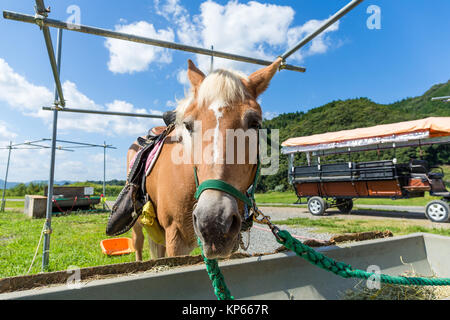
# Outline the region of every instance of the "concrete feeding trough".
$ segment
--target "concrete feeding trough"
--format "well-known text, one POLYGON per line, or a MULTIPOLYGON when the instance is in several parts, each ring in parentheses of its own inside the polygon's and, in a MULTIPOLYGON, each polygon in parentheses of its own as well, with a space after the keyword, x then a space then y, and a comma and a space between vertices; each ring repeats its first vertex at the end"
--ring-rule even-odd
MULTIPOLYGON (((342 278, 315 266, 289 252, 220 262, 220 266, 230 291, 236 299, 339 299, 344 291, 354 287, 360 280, 342 278)), ((175 299, 216 299, 203 263, 191 266, 177 268, 156 273, 142 273, 85 282, 81 279, 79 289, 74 289, 65 284, 42 288, 0 294, 0 299, 175 299)), ((354 267, 365 270, 370 266, 378 266, 381 272, 390 275, 399 275, 413 270, 422 276, 450 277, 450 237, 420 233, 410 235, 365 241, 337 246, 322 247, 317 250, 338 261, 349 263, 354 267)))

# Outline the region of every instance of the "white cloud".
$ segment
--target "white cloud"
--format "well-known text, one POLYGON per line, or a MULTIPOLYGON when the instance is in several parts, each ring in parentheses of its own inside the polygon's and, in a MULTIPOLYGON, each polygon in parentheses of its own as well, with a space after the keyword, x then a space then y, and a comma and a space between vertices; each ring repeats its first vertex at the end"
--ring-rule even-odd
MULTIPOLYGON (((304 58, 316 54, 320 54, 325 53, 328 49, 330 45, 330 41, 326 34, 334 31, 338 30, 339 26, 339 21, 330 26, 318 36, 311 42, 310 46, 300 50, 293 54, 290 58, 299 61, 303 61, 304 58)), ((309 20, 304 24, 300 26, 289 29, 287 36, 287 41, 289 49, 294 46, 304 37, 318 28, 325 20, 309 20)))
POLYGON ((11 107, 23 112, 36 112, 37 109, 45 105, 50 105, 53 101, 53 95, 49 89, 43 86, 38 86, 31 83, 24 77, 13 70, 4 59, 0 58, 0 101, 4 101, 11 107))
POLYGON ((186 86, 190 85, 189 84, 189 81, 187 77, 187 71, 186 69, 182 69, 177 72, 177 78, 178 82, 186 86))
POLYGON ((154 2, 156 11, 157 13, 158 14, 166 18, 166 19, 170 19, 171 16, 180 17, 181 15, 185 15, 187 14, 187 10, 179 4, 179 0, 168 0, 164 1, 164 3, 162 6, 160 0, 155 0, 154 2))
POLYGON ((263 119, 268 120, 270 120, 278 116, 279 114, 280 113, 276 112, 267 111, 263 113, 263 119))
MULTIPOLYGON (((155 10, 157 14, 165 18, 174 27, 156 30, 153 24, 143 21, 114 26, 117 31, 170 41, 175 41, 175 34, 179 43, 206 48, 213 46, 215 50, 268 60, 274 60, 276 56, 290 48, 308 33, 316 28, 323 21, 311 19, 302 25, 293 25, 295 11, 292 7, 251 1, 242 4, 234 0, 222 5, 211 0, 200 3, 200 13, 192 16, 187 9, 177 0, 154 0, 155 10)), ((169 64, 172 60, 172 50, 113 39, 107 39, 105 44, 111 54, 108 64, 109 70, 115 73, 129 73, 146 71, 151 63, 169 64)), ((299 62, 303 61, 305 57, 326 52, 331 45, 331 41, 326 34, 338 30, 339 21, 314 40, 309 45, 292 55, 288 60, 299 62)), ((259 66, 218 58, 214 58, 214 68, 236 69, 248 73, 255 71, 259 66)), ((198 67, 205 72, 210 71, 210 56, 198 55, 196 57, 198 67)), ((186 71, 178 71, 176 75, 178 82, 187 85, 186 71)))
MULTIPOLYGON (((108 38, 104 44, 108 48, 110 55, 108 66, 109 70, 115 73, 132 73, 147 70, 150 63, 155 62, 166 64, 172 61, 171 55, 168 50, 160 47, 151 46, 122 40, 108 38)), ((172 28, 156 30, 153 24, 144 21, 140 21, 125 25, 115 25, 115 31, 146 37, 173 42, 175 37, 172 28)))
MULTIPOLYGON (((93 133, 100 133, 109 136, 130 136, 145 135, 150 128, 158 125, 162 125, 162 120, 158 119, 115 116, 110 116, 86 114, 69 114, 61 115, 58 126, 62 132, 73 130, 80 130, 93 133)), ((67 97, 72 97, 77 103, 73 105, 81 109, 85 109, 107 111, 111 111, 142 114, 161 114, 161 111, 149 110, 142 108, 137 108, 132 104, 128 102, 120 100, 115 100, 110 103, 106 103, 105 106, 99 105, 80 92, 73 83, 65 82, 63 88, 67 97)), ((73 104, 67 103, 68 107, 73 104)))
POLYGON ((176 101, 169 100, 166 102, 166 106, 171 108, 174 109, 178 106, 177 105, 176 101))
POLYGON ((17 137, 17 134, 9 129, 9 125, 5 122, 0 120, 0 138, 9 139, 13 139, 17 137))
MULTIPOLYGON (((133 136, 140 135, 145 135, 150 128, 156 125, 162 125, 162 120, 145 118, 137 118, 115 117, 111 117, 108 120, 108 130, 112 130, 115 134, 122 135, 124 134, 128 135, 132 134, 133 136)), ((114 111, 134 113, 143 114, 156 114, 153 109, 153 112, 149 112, 145 109, 136 108, 131 104, 127 102, 118 100, 115 100, 111 103, 107 104, 107 111, 114 111)))
POLYGON ((164 17, 170 22, 174 23, 177 28, 177 35, 181 43, 196 46, 201 46, 202 44, 201 37, 198 26, 201 25, 197 16, 191 18, 189 12, 181 5, 179 0, 166 0, 162 6, 160 0, 155 0, 154 3, 155 3, 156 13, 164 17))
MULTIPOLYGON (((244 4, 232 1, 223 6, 212 1, 203 2, 200 6, 200 14, 190 18, 186 10, 176 1, 170 1, 170 5, 162 8, 162 15, 175 24, 179 41, 186 44, 208 48, 214 45, 215 50, 270 60, 276 56, 270 49, 278 48, 285 42, 287 30, 293 19, 294 13, 293 9, 287 6, 280 6, 268 4, 262 4, 254 1, 244 4)), ((225 68, 241 70, 247 72, 253 71, 258 67, 225 59, 214 58, 214 68, 225 68)), ((197 55, 197 65, 205 72, 210 70, 210 56, 197 55)), ((177 76, 180 83, 186 84, 186 76, 180 72, 177 76)))
MULTIPOLYGON (((122 179, 126 179, 126 157, 118 158, 111 156, 109 149, 106 152, 106 180, 114 179, 116 177, 122 177, 122 179)), ((103 179, 103 166, 104 156, 103 151, 95 154, 90 154, 88 158, 88 162, 93 166, 98 168, 102 168, 101 173, 101 178, 97 172, 96 176, 99 177, 96 179, 103 179)))
MULTIPOLYGON (((156 13, 164 17, 173 24, 179 41, 186 44, 208 48, 213 45, 215 50, 221 51, 268 60, 272 60, 278 55, 294 45, 303 37, 318 26, 323 21, 317 20, 310 20, 301 25, 293 25, 295 10, 288 6, 260 3, 253 0, 243 4, 233 0, 223 5, 212 1, 206 1, 200 4, 200 11, 198 15, 190 16, 188 11, 181 5, 179 0, 169 0, 163 1, 155 0, 156 13)), ((292 61, 301 62, 305 57, 326 52, 332 43, 326 33, 338 30, 340 23, 336 23, 315 39, 309 45, 292 55, 288 60, 292 61)), ((224 68, 235 69, 249 73, 260 67, 252 65, 224 59, 214 58, 214 68, 224 68)), ((197 55, 197 63, 200 69, 206 72, 210 70, 210 57, 202 55, 197 55)), ((185 72, 177 72, 177 80, 186 86, 186 79, 185 72)))
MULTIPOLYGON (((26 116, 30 116, 42 119, 46 124, 51 125, 52 113, 47 111, 42 110, 42 106, 48 106, 52 104, 52 94, 48 88, 30 83, 26 78, 18 74, 2 59, 0 59, 0 101, 4 101, 11 107, 19 111, 26 116)), ((63 113, 61 112, 58 119, 58 131, 64 133, 73 130, 79 130, 91 133, 101 133, 110 136, 126 135, 133 136, 146 134, 149 128, 163 123, 161 119, 138 118, 87 114, 69 113, 63 113)), ((62 85, 67 107, 82 109, 114 111, 147 114, 163 114, 160 111, 137 108, 130 103, 118 100, 102 105, 97 103, 86 95, 79 91, 75 83, 66 80, 62 85)), ((1 121, 0 126, 0 135, 8 139, 16 136, 7 127, 7 123, 1 121)))

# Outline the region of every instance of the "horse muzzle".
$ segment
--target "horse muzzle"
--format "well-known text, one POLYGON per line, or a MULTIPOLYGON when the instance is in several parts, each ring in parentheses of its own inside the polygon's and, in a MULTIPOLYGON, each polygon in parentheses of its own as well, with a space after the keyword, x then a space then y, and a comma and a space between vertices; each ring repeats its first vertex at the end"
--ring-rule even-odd
POLYGON ((201 195, 193 212, 193 221, 195 233, 199 237, 203 244, 203 253, 207 258, 212 259, 226 257, 238 248, 238 244, 239 234, 241 227, 242 220, 239 214, 237 203, 233 197, 223 192, 215 190, 206 190, 201 195))

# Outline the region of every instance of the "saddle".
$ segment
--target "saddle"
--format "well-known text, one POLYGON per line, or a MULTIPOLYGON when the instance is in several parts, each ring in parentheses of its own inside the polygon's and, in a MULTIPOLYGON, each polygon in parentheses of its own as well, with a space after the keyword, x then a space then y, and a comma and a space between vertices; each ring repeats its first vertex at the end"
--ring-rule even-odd
POLYGON ((113 206, 107 223, 106 234, 109 236, 116 236, 127 232, 134 225, 141 214, 144 206, 148 199, 145 186, 146 168, 146 161, 149 155, 158 143, 161 145, 163 141, 172 130, 174 126, 173 122, 175 118, 175 112, 167 112, 162 116, 167 125, 150 129, 146 137, 139 137, 137 141, 141 149, 135 156, 131 169, 128 174, 126 184, 119 194, 113 206))

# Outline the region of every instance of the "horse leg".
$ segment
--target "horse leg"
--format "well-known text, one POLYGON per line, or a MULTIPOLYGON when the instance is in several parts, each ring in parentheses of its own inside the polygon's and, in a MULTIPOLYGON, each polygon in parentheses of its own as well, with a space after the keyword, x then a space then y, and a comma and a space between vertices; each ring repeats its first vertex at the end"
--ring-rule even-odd
POLYGON ((150 249, 151 259, 155 259, 164 257, 166 252, 165 247, 165 246, 155 243, 148 235, 148 241, 150 249))
POLYGON ((189 243, 182 237, 182 233, 176 224, 172 224, 165 230, 166 234, 166 252, 168 257, 184 255, 189 255, 192 250, 194 249, 195 245, 189 243))
POLYGON ((147 233, 147 238, 150 250, 151 259, 155 259, 164 257, 165 255, 165 246, 163 245, 158 244, 152 240, 150 236, 151 232, 151 229, 147 228, 148 227, 144 225, 144 227, 147 233))
POLYGON ((142 261, 142 255, 144 240, 144 234, 142 229, 142 225, 137 221, 132 228, 132 238, 133 246, 135 250, 136 261, 142 261))

